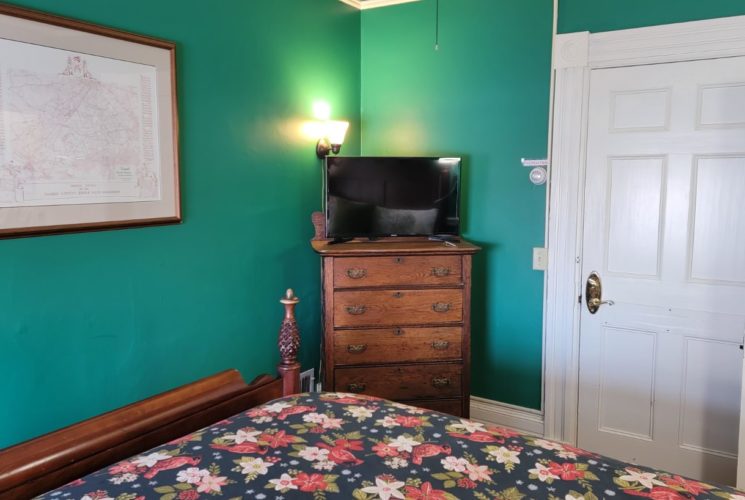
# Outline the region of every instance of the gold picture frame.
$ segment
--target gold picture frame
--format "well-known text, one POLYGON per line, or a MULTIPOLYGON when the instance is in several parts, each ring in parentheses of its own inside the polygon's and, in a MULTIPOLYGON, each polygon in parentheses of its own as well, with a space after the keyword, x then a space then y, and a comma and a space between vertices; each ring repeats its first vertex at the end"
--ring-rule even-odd
POLYGON ((175 43, 0 3, 0 237, 9 237, 174 223, 181 222, 179 184, 178 123, 175 62, 175 43))

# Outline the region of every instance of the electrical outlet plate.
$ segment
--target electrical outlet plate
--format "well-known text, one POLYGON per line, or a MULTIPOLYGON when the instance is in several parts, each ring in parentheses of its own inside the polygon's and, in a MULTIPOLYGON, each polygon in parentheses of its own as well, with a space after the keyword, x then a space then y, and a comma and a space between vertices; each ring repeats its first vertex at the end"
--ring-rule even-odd
POLYGON ((547 248, 543 247, 533 248, 533 269, 536 270, 547 271, 547 261, 548 259, 547 248))

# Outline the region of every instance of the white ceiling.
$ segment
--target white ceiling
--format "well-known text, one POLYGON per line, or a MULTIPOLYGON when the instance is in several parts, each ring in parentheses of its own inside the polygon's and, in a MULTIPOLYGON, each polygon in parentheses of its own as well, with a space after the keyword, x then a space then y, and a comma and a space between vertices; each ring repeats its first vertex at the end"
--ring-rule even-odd
POLYGON ((344 3, 350 5, 356 8, 361 10, 387 6, 418 1, 420 0, 338 0, 344 3))

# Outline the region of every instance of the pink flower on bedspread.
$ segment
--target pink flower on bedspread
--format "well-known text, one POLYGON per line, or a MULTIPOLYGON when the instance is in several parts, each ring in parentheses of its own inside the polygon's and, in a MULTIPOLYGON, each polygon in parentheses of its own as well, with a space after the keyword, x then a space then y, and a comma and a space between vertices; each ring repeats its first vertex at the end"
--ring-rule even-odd
POLYGON ((275 448, 286 447, 293 443, 298 442, 298 438, 296 436, 288 435, 285 430, 280 430, 274 434, 264 433, 259 436, 259 441, 264 442, 271 448, 275 448))
POLYGON ((512 438, 520 436, 520 433, 502 427, 488 426, 487 425, 486 430, 493 434, 498 435, 504 438, 512 438))
POLYGON ((372 447, 372 449, 376 454, 377 456, 382 457, 394 457, 400 455, 397 449, 383 442, 379 442, 372 447))
POLYGON ((412 486, 405 486, 405 493, 406 499, 427 500, 445 500, 447 491, 441 490, 437 490, 433 488, 430 482, 425 482, 419 489, 412 486))
POLYGON ((154 478, 159 472, 178 468, 184 465, 196 465, 201 461, 201 457, 196 457, 183 456, 179 457, 175 457, 163 460, 160 461, 156 464, 143 475, 144 478, 150 479, 154 478))
POLYGON ((86 493, 88 494, 84 495, 83 499, 98 500, 102 500, 110 498, 108 492, 103 490, 97 490, 97 491, 86 493))
POLYGON ((686 479, 678 475, 670 477, 662 477, 663 482, 674 488, 681 488, 694 495, 698 495, 707 491, 713 488, 712 486, 701 482, 686 479))
POLYGON ((404 427, 416 427, 420 426, 425 422, 421 418, 417 417, 401 415, 397 415, 394 420, 400 425, 404 427))
POLYGON ((316 473, 311 474, 301 473, 292 481, 294 485, 298 486, 300 491, 307 492, 313 492, 319 490, 325 490, 328 485, 324 480, 324 476, 316 473))
POLYGON ((549 469, 552 474, 559 476, 562 480, 573 481, 584 478, 587 471, 577 469, 576 463, 564 463, 560 464, 553 461, 549 463, 549 469))
POLYGON ((116 464, 108 469, 110 475, 116 475, 126 473, 133 473, 138 472, 138 469, 141 470, 143 469, 129 461, 123 461, 116 464))

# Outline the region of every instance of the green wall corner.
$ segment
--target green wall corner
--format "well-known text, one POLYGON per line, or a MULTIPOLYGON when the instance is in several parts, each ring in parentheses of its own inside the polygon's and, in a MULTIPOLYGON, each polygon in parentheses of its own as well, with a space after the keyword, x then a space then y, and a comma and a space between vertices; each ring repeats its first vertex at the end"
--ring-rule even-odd
POLYGON ((533 186, 520 162, 521 157, 545 158, 547 151, 547 138, 553 6, 551 1, 494 0, 440 1, 439 50, 435 50, 435 0, 424 0, 388 8, 367 10, 362 13, 362 153, 368 155, 432 155, 463 156, 464 162, 462 206, 465 238, 483 247, 483 251, 474 257, 472 307, 472 394, 531 408, 541 408, 543 272, 532 270, 532 248, 544 245, 546 186, 533 186))

